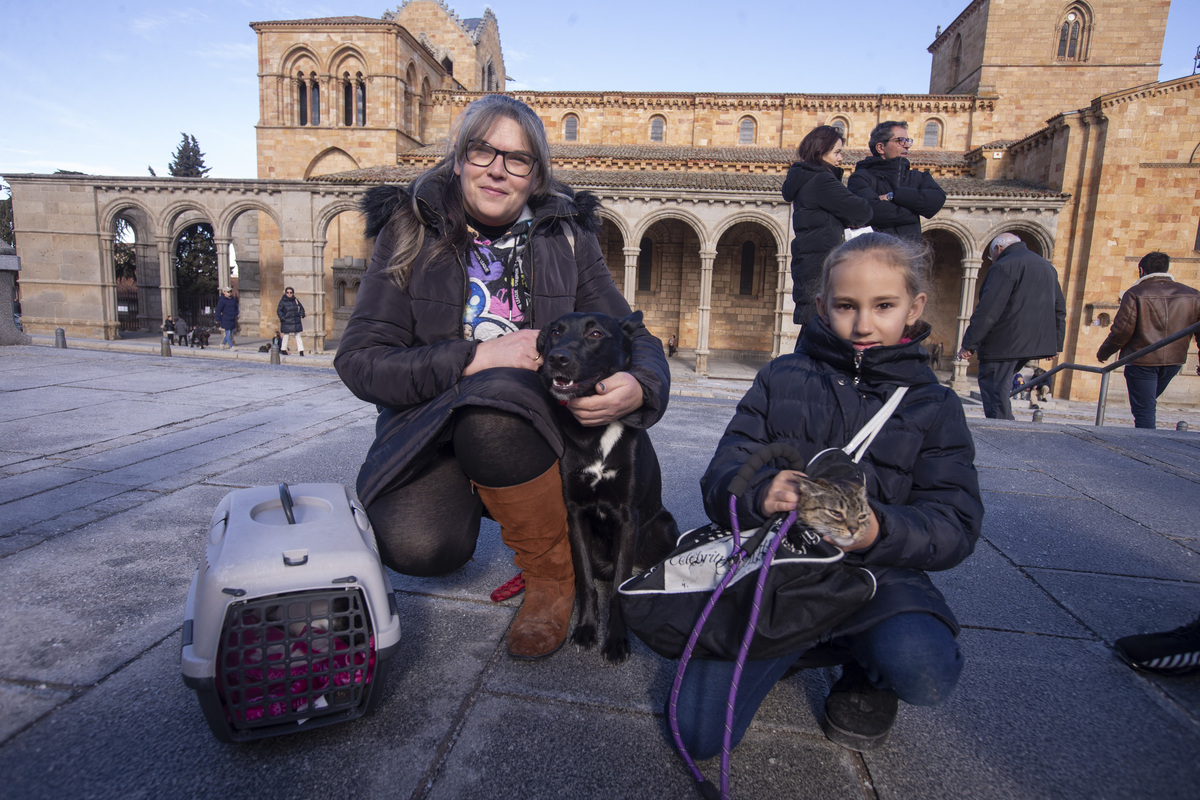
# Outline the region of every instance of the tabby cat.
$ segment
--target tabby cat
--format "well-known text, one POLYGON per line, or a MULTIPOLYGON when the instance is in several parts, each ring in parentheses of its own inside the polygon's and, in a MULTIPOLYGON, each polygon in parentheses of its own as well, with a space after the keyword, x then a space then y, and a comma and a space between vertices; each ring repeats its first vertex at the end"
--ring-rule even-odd
POLYGON ((797 508, 798 526, 806 528, 843 549, 853 546, 865 536, 869 528, 870 512, 864 483, 850 480, 836 480, 814 479, 801 476, 801 499, 797 508))

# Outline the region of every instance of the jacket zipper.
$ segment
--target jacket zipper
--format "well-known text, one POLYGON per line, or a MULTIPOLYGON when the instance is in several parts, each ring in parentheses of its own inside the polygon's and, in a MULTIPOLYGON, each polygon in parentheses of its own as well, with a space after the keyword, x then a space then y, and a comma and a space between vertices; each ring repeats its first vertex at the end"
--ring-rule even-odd
POLYGON ((857 387, 861 378, 861 368, 863 356, 863 350, 856 350, 854 356, 854 364, 855 372, 853 382, 855 387, 857 387))

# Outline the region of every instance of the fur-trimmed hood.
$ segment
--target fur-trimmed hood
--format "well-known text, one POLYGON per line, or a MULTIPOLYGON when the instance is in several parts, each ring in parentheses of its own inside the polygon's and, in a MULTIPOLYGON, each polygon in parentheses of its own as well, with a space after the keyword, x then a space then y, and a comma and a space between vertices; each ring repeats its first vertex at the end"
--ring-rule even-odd
MULTIPOLYGON (((532 197, 529 203, 536 225, 538 221, 550 218, 573 218, 577 226, 586 231, 597 233, 601 225, 598 213, 602 201, 594 193, 583 191, 577 192, 564 184, 552 180, 549 193, 540 198, 532 197)), ((405 204, 411 202, 411 187, 387 184, 369 188, 359 204, 365 219, 365 237, 374 239, 398 210, 405 204)), ((422 221, 435 232, 440 230, 443 204, 444 180, 434 175, 420 186, 418 205, 422 221)))

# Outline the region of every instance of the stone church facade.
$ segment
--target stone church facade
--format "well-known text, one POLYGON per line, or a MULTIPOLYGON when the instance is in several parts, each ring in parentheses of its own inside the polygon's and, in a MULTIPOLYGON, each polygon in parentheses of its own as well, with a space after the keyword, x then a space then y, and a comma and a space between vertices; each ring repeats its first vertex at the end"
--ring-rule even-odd
MULTIPOLYGON (((556 178, 602 197, 602 244, 617 283, 660 338, 675 334, 703 374, 710 358, 765 359, 792 349, 797 331, 791 321, 790 208, 778 193, 798 141, 814 126, 829 123, 846 131, 848 167, 865 155, 868 132, 881 120, 906 120, 915 143, 909 160, 935 176, 949 194, 945 209, 923 227, 935 256, 929 311, 942 368, 962 387, 970 365, 952 360, 986 270, 985 247, 999 232, 1012 231, 1056 265, 1068 302, 1068 341, 1062 360, 1091 364, 1121 291, 1136 279, 1136 260, 1152 248, 1170 253, 1176 278, 1200 286, 1200 104, 1197 78, 1156 82, 1169 2, 1104 1, 1051 3, 974 0, 934 38, 929 95, 878 95, 514 92, 540 115, 551 140, 556 178)), ((379 182, 405 182, 441 158, 456 115, 481 94, 503 90, 507 77, 496 16, 464 20, 435 0, 411 0, 380 19, 354 17, 251 23, 259 42, 258 177, 253 180, 102 178, 71 176, 11 176, 26 330, 116 338, 111 252, 115 219, 127 219, 136 230, 139 286, 151 328, 173 309, 172 241, 189 224, 202 219, 214 226, 222 285, 235 284, 242 299, 242 330, 269 337, 282 286, 293 285, 309 311, 318 348, 338 339, 370 252, 353 205, 363 190, 379 182), (238 253, 236 278, 229 264, 229 245, 238 253)), ((1078 372, 1055 386, 1060 397, 1095 398, 1099 378, 1078 372)), ((1196 394, 1194 362, 1171 392, 1196 394)))

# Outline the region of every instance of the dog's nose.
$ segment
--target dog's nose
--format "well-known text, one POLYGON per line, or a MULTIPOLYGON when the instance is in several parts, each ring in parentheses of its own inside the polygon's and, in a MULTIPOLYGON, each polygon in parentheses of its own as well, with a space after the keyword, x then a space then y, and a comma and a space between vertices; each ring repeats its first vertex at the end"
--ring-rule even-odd
POLYGON ((546 356, 546 360, 549 365, 558 368, 564 368, 570 361, 570 355, 559 350, 551 350, 546 356))

